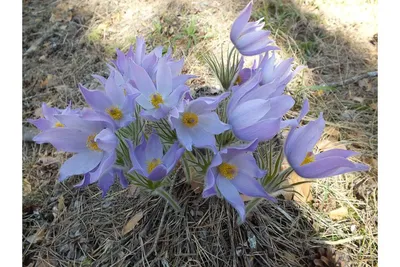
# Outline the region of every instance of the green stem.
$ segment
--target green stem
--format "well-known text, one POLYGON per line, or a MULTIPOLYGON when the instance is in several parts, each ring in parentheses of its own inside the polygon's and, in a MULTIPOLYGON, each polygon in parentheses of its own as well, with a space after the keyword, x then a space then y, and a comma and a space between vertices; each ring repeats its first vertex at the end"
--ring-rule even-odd
POLYGON ((155 194, 161 197, 168 202, 168 203, 175 211, 179 213, 181 210, 180 206, 179 205, 168 192, 163 189, 163 188, 160 187, 154 190, 154 194, 155 194))

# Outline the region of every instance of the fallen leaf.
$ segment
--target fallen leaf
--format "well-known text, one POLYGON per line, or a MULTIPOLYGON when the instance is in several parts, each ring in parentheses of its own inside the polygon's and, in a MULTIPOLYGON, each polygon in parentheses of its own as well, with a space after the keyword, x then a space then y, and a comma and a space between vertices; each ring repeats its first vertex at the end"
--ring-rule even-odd
POLYGON ((122 231, 122 235, 125 235, 133 230, 134 228, 142 218, 143 216, 143 212, 140 211, 140 212, 134 215, 126 224, 123 228, 122 231))
POLYGON ((348 216, 348 209, 345 207, 340 207, 340 208, 333 210, 329 212, 329 217, 333 220, 340 220, 348 216))
POLYGON ((377 110, 378 106, 377 108, 377 103, 372 103, 368 106, 372 109, 375 110, 377 110))
POLYGON ((43 88, 47 87, 50 81, 52 80, 53 76, 54 75, 48 74, 46 78, 42 81, 41 82, 39 86, 42 88, 43 88))
POLYGON ((23 196, 25 196, 31 193, 32 190, 30 182, 26 179, 23 179, 23 196))
MULTIPOLYGON (((313 200, 313 198, 311 192, 311 183, 305 183, 297 185, 296 185, 288 191, 283 191, 282 194, 284 196, 285 200, 294 200, 298 202, 309 202, 313 200), (296 191, 297 193, 292 192, 292 191, 296 191)), ((292 172, 287 179, 282 185, 282 187, 285 187, 292 184, 300 182, 307 181, 308 180, 301 177, 294 172, 292 172)), ((289 167, 289 165, 286 159, 282 162, 281 169, 282 170, 283 170, 289 167)))
POLYGON ((40 228, 36 233, 32 235, 27 237, 26 239, 29 243, 33 244, 37 244, 35 243, 42 241, 45 235, 45 228, 40 228))

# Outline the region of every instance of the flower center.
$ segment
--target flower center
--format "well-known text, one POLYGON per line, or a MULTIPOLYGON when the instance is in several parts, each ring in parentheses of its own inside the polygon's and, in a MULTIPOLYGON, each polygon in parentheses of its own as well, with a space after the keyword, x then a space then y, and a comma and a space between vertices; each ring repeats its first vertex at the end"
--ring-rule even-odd
POLYGON ((117 120, 121 120, 123 118, 123 114, 121 110, 117 107, 112 107, 110 108, 109 108, 105 111, 113 118, 111 119, 117 120))
POLYGON ((221 175, 230 180, 231 180, 237 176, 238 172, 237 166, 229 164, 225 162, 224 162, 218 166, 218 171, 221 175))
POLYGON ((308 152, 302 163, 299 165, 301 166, 311 163, 315 161, 315 157, 313 153, 312 152, 308 152))
POLYGON ((86 145, 90 150, 97 151, 102 151, 98 146, 98 145, 94 140, 97 134, 91 134, 93 135, 89 135, 87 139, 86 145))
POLYGON ((54 126, 58 128, 58 127, 61 128, 65 126, 61 123, 60 122, 56 122, 54 126))
POLYGON ((160 104, 163 104, 164 102, 164 101, 161 95, 157 93, 156 93, 151 96, 151 103, 155 109, 158 109, 160 104))
POLYGON ((159 159, 155 159, 154 157, 154 159, 148 162, 147 163, 147 172, 150 174, 157 166, 161 164, 161 160, 159 159))
POLYGON ((239 74, 234 84, 235 85, 240 85, 242 81, 241 76, 240 78, 239 74))
POLYGON ((185 126, 191 128, 197 125, 198 123, 198 118, 197 114, 190 112, 185 112, 182 117, 182 121, 185 126))

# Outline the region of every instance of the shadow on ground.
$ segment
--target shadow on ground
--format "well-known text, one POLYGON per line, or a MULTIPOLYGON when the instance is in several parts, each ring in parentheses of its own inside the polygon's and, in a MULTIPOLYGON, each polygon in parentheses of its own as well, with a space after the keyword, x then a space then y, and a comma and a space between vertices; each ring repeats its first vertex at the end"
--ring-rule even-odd
MULTIPOLYGON (((156 247, 152 250, 164 209, 164 200, 143 194, 131 187, 123 191, 116 184, 105 200, 95 185, 80 191, 72 187, 79 179, 74 179, 63 184, 56 182, 59 166, 66 156, 58 153, 50 146, 25 142, 23 146, 23 179, 27 185, 23 205, 23 266, 133 266, 142 260, 141 266, 323 266, 319 261, 309 261, 325 253, 314 253, 316 248, 327 246, 327 234, 321 235, 321 228, 336 231, 347 231, 332 226, 331 221, 319 221, 317 230, 313 207, 326 205, 315 192, 314 206, 281 200, 277 205, 264 201, 240 228, 235 224, 236 212, 223 201, 216 198, 203 199, 181 180, 172 191, 185 211, 178 216, 171 210, 167 211, 156 247), (131 218, 142 211, 143 217, 132 231, 123 236, 122 229, 131 218)), ((350 38, 326 29, 316 14, 308 13, 291 1, 259 2, 254 16, 266 16, 267 27, 287 53, 296 55, 296 61, 312 68, 305 75, 292 83, 289 92, 298 99, 308 95, 315 104, 314 115, 323 110, 327 120, 340 129, 340 138, 347 141, 347 148, 363 152, 363 160, 376 158, 376 111, 371 106, 376 100, 376 81, 370 79, 337 87, 314 87, 316 85, 343 81, 355 75, 374 70, 376 63, 364 47, 350 38)), ((64 107, 69 100, 76 106, 84 106, 76 85, 81 82, 91 88, 97 86, 90 74, 106 74, 106 63, 110 59, 110 47, 104 34, 99 8, 101 4, 111 14, 115 4, 96 1, 56 9, 59 2, 30 0, 24 2, 23 21, 23 119, 40 116, 38 109, 43 101, 55 106, 64 107)), ((156 10, 152 15, 155 25, 150 32, 134 32, 146 35, 152 48, 160 43, 173 45, 179 57, 191 55, 208 42, 207 27, 191 29, 191 20, 184 15, 199 16, 203 13, 236 9, 225 4, 213 6, 213 2, 192 3, 182 0, 159 4, 170 8, 156 10), (174 35, 181 36, 172 40, 174 35)), ((372 196, 376 189, 376 166, 369 174, 358 176, 348 183, 350 194, 356 196, 357 202, 351 207, 357 215, 371 207, 372 196)), ((374 243, 362 256, 354 252, 365 246, 366 233, 362 239, 342 243, 336 248, 345 252, 342 258, 346 265, 375 266, 377 259, 374 243)), ((190 84, 196 89, 209 84, 203 77, 202 82, 190 84)), ((132 39, 126 38, 116 42, 123 47, 132 39)), ((340 223, 347 226, 354 223, 352 219, 344 219, 340 223)), ((237 11, 247 2, 239 1, 237 11)), ((149 1, 148 5, 157 6, 157 1, 149 1)), ((375 228, 374 217, 368 217, 375 228)), ((335 233, 340 237, 348 233, 335 233)))

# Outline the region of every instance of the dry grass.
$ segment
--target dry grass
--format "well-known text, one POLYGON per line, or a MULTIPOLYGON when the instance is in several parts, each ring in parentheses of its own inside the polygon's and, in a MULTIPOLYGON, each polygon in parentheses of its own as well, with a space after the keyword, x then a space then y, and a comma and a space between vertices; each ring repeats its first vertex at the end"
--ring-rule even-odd
MULTIPOLYGON (((377 69, 376 1, 332 1, 322 0, 286 1, 255 1, 256 11, 253 18, 265 16, 268 27, 281 48, 280 57, 294 57, 296 65, 305 64, 310 68, 294 79, 287 90, 300 102, 306 95, 311 101, 312 112, 306 119, 312 120, 321 110, 328 124, 340 133, 335 137, 338 144, 361 153, 360 161, 372 166, 371 172, 351 174, 319 181, 313 185, 313 202, 308 204, 280 201, 277 206, 264 202, 242 227, 236 227, 235 212, 223 201, 215 198, 204 200, 180 180, 172 190, 185 211, 180 216, 167 211, 155 251, 143 262, 143 266, 305 266, 313 248, 324 244, 334 246, 349 266, 377 266, 377 82, 375 78, 333 88, 319 85, 334 82, 340 82, 356 75, 377 69), (329 211, 346 206, 350 215, 339 221, 329 219, 329 211)), ((141 1, 63 1, 64 7, 56 6, 61 2, 29 0, 24 2, 23 47, 25 52, 41 35, 50 34, 31 55, 24 56, 23 95, 24 119, 37 116, 41 101, 63 108, 70 99, 76 107, 85 105, 77 89, 77 83, 81 82, 90 87, 97 86, 90 75, 94 73, 105 74, 107 62, 114 56, 113 52, 116 47, 126 50, 138 34, 144 36, 150 49, 160 44, 173 46, 176 57, 186 57, 185 72, 200 76, 189 84, 194 91, 219 85, 200 58, 201 53, 208 50, 218 53, 221 45, 229 46, 229 28, 236 15, 247 1, 192 1, 186 0, 164 1, 155 0, 141 1), (53 12, 62 9, 67 21, 50 22, 53 12)), ((32 266, 130 266, 142 259, 152 247, 163 213, 164 202, 156 197, 115 187, 107 198, 103 199, 95 185, 83 190, 72 189, 73 181, 61 184, 56 181, 59 166, 66 156, 55 152, 50 146, 23 143, 23 177, 31 186, 31 192, 24 197, 24 264, 32 266), (126 222, 141 210, 145 215, 131 233, 123 236, 121 231, 126 222), (26 239, 44 228, 38 241, 32 244, 26 239)))

